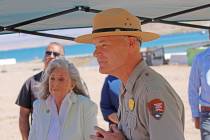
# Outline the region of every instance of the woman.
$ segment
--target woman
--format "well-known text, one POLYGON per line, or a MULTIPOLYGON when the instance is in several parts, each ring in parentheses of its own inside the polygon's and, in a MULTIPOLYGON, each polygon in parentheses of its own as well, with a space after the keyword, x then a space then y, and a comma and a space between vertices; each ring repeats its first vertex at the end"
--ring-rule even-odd
POLYGON ((78 71, 73 64, 62 58, 59 58, 52 61, 48 66, 45 72, 41 86, 41 94, 40 99, 34 102, 34 106, 33 119, 32 125, 29 136, 29 140, 89 140, 89 135, 93 133, 96 122, 97 108, 96 104, 91 101, 88 97, 83 85, 78 71))

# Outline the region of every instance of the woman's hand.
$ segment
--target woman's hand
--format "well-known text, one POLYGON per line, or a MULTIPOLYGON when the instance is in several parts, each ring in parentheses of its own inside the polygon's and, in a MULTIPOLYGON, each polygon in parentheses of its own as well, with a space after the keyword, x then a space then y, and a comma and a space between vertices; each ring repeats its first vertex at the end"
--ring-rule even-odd
POLYGON ((96 135, 91 135, 90 138, 92 140, 126 140, 125 136, 124 136, 120 130, 118 129, 116 125, 111 125, 110 127, 111 131, 106 131, 101 128, 97 127, 97 126, 95 127, 96 133, 96 135))

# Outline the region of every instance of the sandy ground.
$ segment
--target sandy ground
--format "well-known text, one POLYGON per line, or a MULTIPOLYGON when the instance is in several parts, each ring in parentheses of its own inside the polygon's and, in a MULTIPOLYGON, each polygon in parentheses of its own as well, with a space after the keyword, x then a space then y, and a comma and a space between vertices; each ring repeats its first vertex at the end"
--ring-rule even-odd
MULTIPOLYGON (((13 65, 4 66, 0 66, 0 125, 0 132, 1 140, 19 140, 21 139, 19 131, 18 126, 19 107, 14 104, 15 101, 22 84, 28 77, 40 71, 42 67, 42 63, 39 61, 33 61, 35 62, 20 63, 13 65)), ((191 120, 191 114, 190 109, 188 104, 187 91, 187 86, 190 67, 185 65, 166 65, 164 66, 157 66, 153 68, 164 76, 174 88, 181 97, 184 103, 185 107, 186 115, 185 130, 185 134, 186 140, 200 140, 200 135, 198 130, 195 130, 193 124, 191 120)), ((90 60, 88 59, 81 60, 73 60, 78 67, 82 77, 86 82, 88 86, 91 97, 98 105, 100 98, 100 92, 103 82, 105 75, 99 74, 97 66, 87 66, 83 65, 90 60)), ((99 109, 98 117, 97 115, 99 125, 104 128, 107 128, 107 124, 103 120, 99 109)))

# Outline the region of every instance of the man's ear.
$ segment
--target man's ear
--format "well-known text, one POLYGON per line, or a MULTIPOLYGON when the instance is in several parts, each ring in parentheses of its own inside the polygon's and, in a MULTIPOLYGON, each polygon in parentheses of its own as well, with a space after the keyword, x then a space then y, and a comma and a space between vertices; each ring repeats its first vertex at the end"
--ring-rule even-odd
POLYGON ((129 36, 128 38, 129 42, 129 46, 131 47, 135 47, 136 45, 136 38, 134 37, 129 36))

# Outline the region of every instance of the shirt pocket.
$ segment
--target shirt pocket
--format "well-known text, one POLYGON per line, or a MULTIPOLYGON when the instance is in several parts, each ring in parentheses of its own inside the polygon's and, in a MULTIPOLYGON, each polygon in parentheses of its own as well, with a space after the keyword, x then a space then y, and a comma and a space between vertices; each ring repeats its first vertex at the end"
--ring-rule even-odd
POLYGON ((137 118, 133 113, 129 113, 128 116, 127 121, 127 125, 128 129, 134 130, 136 128, 137 124, 137 118))
POLYGON ((137 126, 137 118, 135 114, 134 113, 130 113, 129 111, 127 118, 127 122, 126 120, 127 125, 126 123, 127 128, 125 132, 126 132, 126 135, 128 140, 132 140, 132 137, 137 126))

